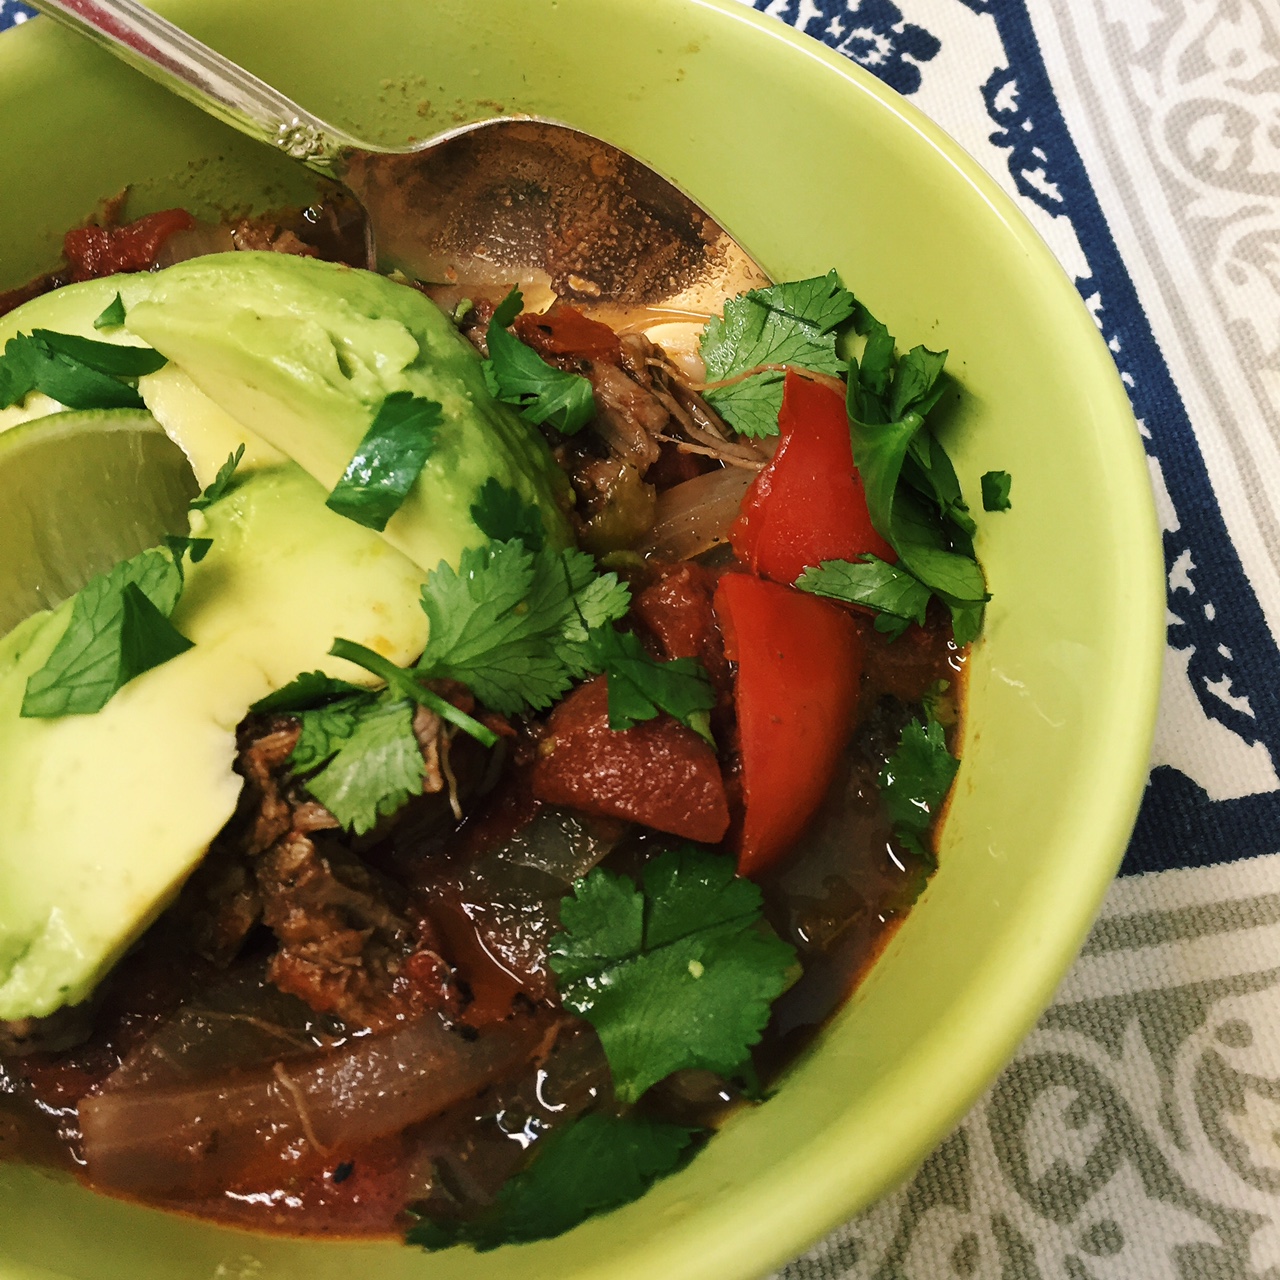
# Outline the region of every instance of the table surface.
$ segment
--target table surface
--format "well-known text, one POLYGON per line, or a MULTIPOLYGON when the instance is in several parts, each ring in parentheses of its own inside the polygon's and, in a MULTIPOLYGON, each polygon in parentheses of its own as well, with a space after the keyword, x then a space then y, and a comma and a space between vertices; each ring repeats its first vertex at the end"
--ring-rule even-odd
MULTIPOLYGON (((1165 686, 1149 784, 1125 865, 1081 957, 1012 1065, 910 1183, 780 1272, 779 1280, 1260 1280, 1280 1274, 1280 852, 1280 407, 1280 0, 757 0, 756 6, 837 49, 913 100, 971 151, 1014 197, 1062 261, 1098 322, 1128 387, 1151 467, 1168 564, 1168 621, 1165 686)), ((0 31, 32 16, 14 0, 0 0, 0 31)))

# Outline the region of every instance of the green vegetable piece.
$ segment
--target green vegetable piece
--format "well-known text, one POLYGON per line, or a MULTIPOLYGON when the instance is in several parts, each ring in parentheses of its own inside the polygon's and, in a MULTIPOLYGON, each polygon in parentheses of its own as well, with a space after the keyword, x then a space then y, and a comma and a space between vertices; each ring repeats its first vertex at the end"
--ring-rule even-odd
POLYGON ((596 407, 590 382, 584 377, 554 368, 507 330, 522 308, 522 295, 514 289, 496 310, 487 328, 488 357, 483 364, 484 381, 494 398, 518 408, 522 416, 535 425, 548 424, 566 435, 575 434, 595 416, 596 407))
POLYGON ((476 524, 487 537, 496 542, 518 541, 530 552, 535 554, 544 548, 545 534, 541 513, 515 489, 505 486, 495 478, 491 477, 484 482, 471 509, 471 515, 476 524))
POLYGON ((607 675, 609 723, 612 730, 626 730, 665 711, 681 723, 693 729, 714 746, 709 724, 709 713, 716 703, 716 696, 704 667, 695 659, 685 658, 662 662, 650 656, 637 636, 606 625, 591 633, 589 649, 594 664, 607 675))
POLYGON ((160 550, 147 550, 94 578, 76 595, 66 630, 43 667, 29 677, 20 714, 30 719, 98 712, 126 682, 191 646, 167 621, 181 594, 183 579, 171 556, 160 550))
POLYGON ((69 409, 144 408, 142 398, 135 388, 52 347, 44 340, 33 335, 18 334, 7 342, 0 363, 0 409, 19 402, 34 390, 41 391, 69 409))
POLYGON ((913 622, 923 625, 931 592, 906 569, 889 563, 872 554, 860 556, 858 563, 843 561, 823 561, 820 566, 807 568, 795 584, 797 588, 813 594, 862 606, 877 611, 876 628, 896 638, 913 622))
POLYGON ((498 736, 478 721, 420 683, 421 674, 406 671, 370 649, 357 643, 340 638, 335 640, 330 650, 331 655, 350 661, 382 677, 396 693, 433 711, 443 719, 455 725, 486 747, 495 746, 498 736))
POLYGON ((442 417, 441 404, 399 390, 386 396, 346 469, 326 501, 329 508, 361 525, 381 532, 402 504, 417 480, 431 452, 442 417))
POLYGON ((972 604, 950 604, 949 609, 952 617, 953 639, 957 645, 963 647, 973 643, 981 632, 986 605, 980 603, 972 604))
POLYGON ((286 685, 254 703, 249 710, 256 713, 281 712, 296 712, 318 708, 336 697, 367 692, 360 686, 328 676, 319 670, 301 673, 286 685))
POLYGON ((951 788, 959 763, 947 750, 943 725, 928 713, 925 725, 915 718, 904 728, 897 751, 889 758, 879 776, 879 787, 896 836, 903 844, 931 865, 936 865, 934 854, 926 844, 929 829, 951 788))
POLYGON ((981 486, 984 510, 988 512, 1008 511, 1011 507, 1010 495, 1011 485, 1011 477, 1008 472, 993 470, 983 474, 981 478, 981 486))
POLYGON ((37 343, 42 343, 54 352, 94 371, 114 377, 137 378, 157 371, 167 363, 166 357, 149 347, 116 344, 37 328, 30 334, 37 343))
POLYGON ((193 538, 188 536, 166 535, 165 542, 173 557, 174 564, 180 574, 185 580, 185 558, 189 555, 193 564, 200 563, 214 544, 212 538, 193 538))
MULTIPOLYGON (((722 318, 709 320, 699 343, 709 382, 723 381, 764 365, 794 365, 835 375, 844 373, 844 364, 836 351, 837 330, 854 314, 856 303, 833 270, 826 275, 750 291, 726 302, 722 318)), ((706 399, 741 433, 754 436, 777 435, 783 376, 775 370, 758 373, 731 386, 707 390, 706 399)))
POLYGON ((641 889, 627 878, 596 867, 561 903, 562 930, 551 938, 550 965, 558 976, 563 1005, 593 1023, 608 1057, 618 1100, 633 1103, 653 1084, 682 1068, 703 1068, 729 1076, 743 1064, 767 1023, 771 1003, 786 987, 795 952, 762 924, 762 896, 756 884, 737 877, 733 859, 690 847, 661 855, 643 868, 641 889))
POLYGON ((545 709, 567 690, 572 681, 596 669, 587 647, 588 632, 625 615, 630 593, 614 574, 598 575, 591 557, 573 550, 531 552, 518 541, 506 541, 464 551, 457 572, 444 562, 428 576, 421 599, 430 622, 428 640, 418 668, 425 675, 455 679, 469 687, 483 704, 504 714, 545 709))
POLYGON ((245 445, 241 444, 235 451, 230 454, 217 473, 212 483, 196 498, 189 503, 191 510, 202 510, 226 496, 232 488, 236 471, 245 453, 245 445))
POLYGON ((532 1164, 504 1185, 491 1207, 475 1220, 422 1221, 407 1233, 406 1242, 434 1250, 466 1243, 481 1253, 503 1245, 556 1237, 588 1218, 639 1198, 654 1182, 683 1164, 698 1131, 636 1116, 586 1114, 539 1141, 532 1164))
POLYGON ((298 774, 319 767, 303 781, 304 788, 331 812, 344 829, 360 835, 374 828, 380 818, 392 815, 422 789, 426 766, 413 730, 413 702, 391 693, 350 699, 330 707, 301 712, 303 732, 289 762, 298 774))
POLYGON ((119 685, 123 686, 139 675, 194 647, 193 643, 179 632, 135 582, 127 582, 121 592, 122 616, 120 644, 119 685))
POLYGON ((117 293, 114 299, 96 318, 93 323, 94 330, 102 330, 121 327, 125 323, 126 313, 121 294, 117 293))

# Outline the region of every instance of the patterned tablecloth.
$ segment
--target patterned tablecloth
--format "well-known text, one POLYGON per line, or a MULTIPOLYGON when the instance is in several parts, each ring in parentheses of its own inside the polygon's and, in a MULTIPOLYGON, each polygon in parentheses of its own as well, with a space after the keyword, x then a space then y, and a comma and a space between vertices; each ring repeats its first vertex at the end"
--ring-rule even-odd
MULTIPOLYGON (((910 98, 968 148, 1016 199, 1074 279, 1114 353, 1144 437, 1164 532, 1169 587, 1165 687, 1149 787, 1125 865, 1083 953, 1048 1012, 995 1086, 910 1183, 782 1271, 778 1280, 1276 1280, 1280 1275, 1280 852, 1280 519, 1280 0, 757 0, 757 6, 837 49, 910 98)), ((0 30, 30 16, 12 0, 0 0, 0 30)))

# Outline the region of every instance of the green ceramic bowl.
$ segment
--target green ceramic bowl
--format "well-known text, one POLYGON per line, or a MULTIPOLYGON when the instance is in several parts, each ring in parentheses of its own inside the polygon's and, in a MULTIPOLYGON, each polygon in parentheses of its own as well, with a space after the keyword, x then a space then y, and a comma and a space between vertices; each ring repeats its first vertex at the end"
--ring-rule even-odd
MULTIPOLYGON (((967 393, 951 440, 967 492, 992 467, 1013 473, 1013 511, 984 520, 979 549, 994 593, 985 635, 974 655, 961 771, 936 878, 865 983, 770 1102, 737 1117, 688 1168, 638 1202, 556 1240, 478 1257, 462 1250, 432 1257, 391 1244, 300 1243, 222 1230, 109 1200, 35 1171, 0 1165, 0 1277, 132 1280, 246 1276, 264 1280, 378 1277, 716 1280, 762 1275, 904 1178, 962 1115, 1033 1023, 1076 951, 1123 850, 1143 787, 1156 705, 1163 638, 1162 560, 1146 468, 1128 403, 1108 353, 1074 289, 1020 213, 974 162, 904 101, 838 56, 729 0, 172 0, 157 6, 202 38, 332 120, 395 142, 503 109, 537 113, 583 127, 641 156, 704 203, 777 279, 812 275, 833 267, 902 338, 946 349, 967 393)), ((305 175, 214 123, 44 19, 0 38, 0 288, 56 261, 61 232, 128 183, 138 212, 179 203, 204 211, 298 200, 309 190, 305 175)))

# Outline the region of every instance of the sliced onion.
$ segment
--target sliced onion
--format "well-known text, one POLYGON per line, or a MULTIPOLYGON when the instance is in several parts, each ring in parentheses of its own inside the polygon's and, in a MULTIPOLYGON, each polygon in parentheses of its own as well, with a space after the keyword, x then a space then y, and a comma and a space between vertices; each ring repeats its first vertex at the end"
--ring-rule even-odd
POLYGON ((516 1070, 543 1044, 549 1025, 546 1015, 525 1017, 492 1025, 467 1039, 432 1013, 388 1034, 354 1040, 336 1051, 185 1084, 142 1088, 113 1087, 113 1076, 100 1094, 82 1101, 79 1111, 88 1176, 97 1185, 128 1191, 203 1192, 231 1185, 244 1169, 261 1161, 264 1144, 285 1152, 308 1146, 321 1154, 394 1133, 437 1114, 516 1070))
POLYGON ((157 267, 164 268, 191 259, 216 253, 231 252, 236 248, 230 228, 224 224, 197 222, 195 226, 187 230, 175 232, 164 241, 156 255, 157 267))
POLYGON ((742 468, 724 467, 698 476, 673 487, 658 495, 655 523, 645 552, 653 557, 675 560, 688 559, 727 541, 729 526, 737 515, 744 495, 757 473, 742 468))

